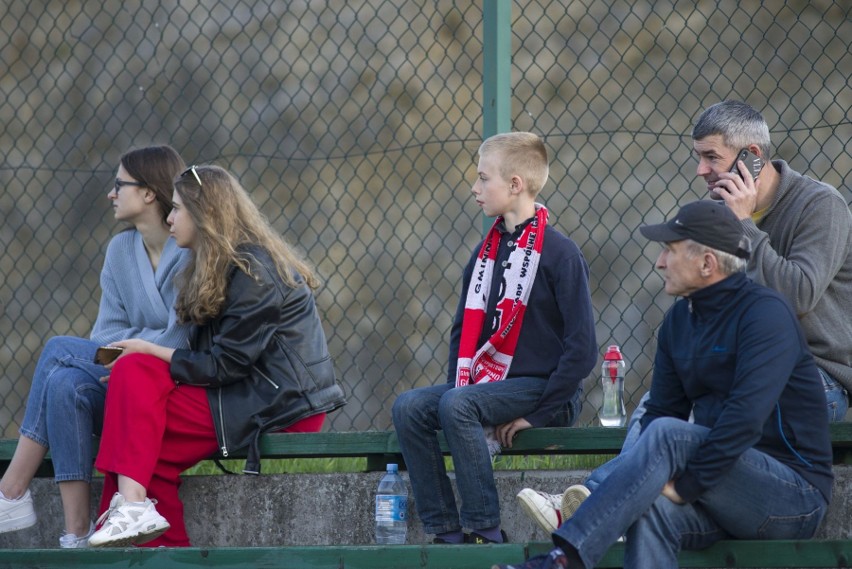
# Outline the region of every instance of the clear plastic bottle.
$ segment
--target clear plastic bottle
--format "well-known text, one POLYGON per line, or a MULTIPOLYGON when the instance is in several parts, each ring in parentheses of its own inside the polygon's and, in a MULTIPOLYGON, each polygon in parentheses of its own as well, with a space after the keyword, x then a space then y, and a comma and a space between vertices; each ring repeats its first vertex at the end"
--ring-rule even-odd
POLYGON ((623 427, 626 422, 626 414, 623 395, 624 389, 624 374, 626 365, 622 355, 617 345, 610 345, 607 350, 602 367, 601 377, 602 385, 602 403, 599 413, 599 417, 602 427, 623 427))
POLYGON ((377 544, 405 544, 407 528, 407 507, 408 497, 407 486, 398 472, 398 464, 388 464, 386 473, 379 482, 375 503, 375 538, 377 544))

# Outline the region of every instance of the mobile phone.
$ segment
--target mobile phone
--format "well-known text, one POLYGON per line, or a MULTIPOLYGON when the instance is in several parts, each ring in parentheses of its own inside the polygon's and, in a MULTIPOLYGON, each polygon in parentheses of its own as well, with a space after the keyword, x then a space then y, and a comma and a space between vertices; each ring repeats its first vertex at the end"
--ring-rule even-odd
POLYGON ((740 151, 729 172, 739 176, 738 162, 743 161, 754 179, 756 180, 764 164, 762 159, 758 156, 752 153, 748 149, 744 148, 740 150, 740 151))
POLYGON ((104 346, 98 348, 95 355, 94 362, 103 365, 107 365, 113 362, 123 352, 123 348, 114 346, 104 346))

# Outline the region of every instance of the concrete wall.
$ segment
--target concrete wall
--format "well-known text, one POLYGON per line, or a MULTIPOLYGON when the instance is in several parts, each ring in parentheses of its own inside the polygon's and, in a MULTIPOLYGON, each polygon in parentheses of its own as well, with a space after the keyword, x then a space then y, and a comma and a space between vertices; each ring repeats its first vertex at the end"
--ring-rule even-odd
MULTIPOLYGON (((317 474, 246 476, 207 476, 186 478, 181 491, 186 510, 188 531, 195 547, 368 544, 373 542, 373 495, 382 473, 354 473, 350 474, 317 474)), ((503 526, 512 542, 545 541, 550 538, 521 512, 514 495, 523 487, 531 487, 554 493, 560 492, 568 485, 581 482, 588 473, 583 471, 503 471, 496 474, 501 499, 503 526)), ((58 492, 52 480, 38 479, 31 486, 40 523, 32 528, 0 535, 0 548, 58 548, 58 538, 63 530, 63 518, 58 492)), ((852 466, 835 467, 834 497, 829 514, 818 537, 838 539, 852 537, 852 466)), ((408 543, 426 543, 431 537, 424 534, 411 499, 408 543)), ((101 487, 99 481, 93 487, 93 503, 98 504, 101 487)))

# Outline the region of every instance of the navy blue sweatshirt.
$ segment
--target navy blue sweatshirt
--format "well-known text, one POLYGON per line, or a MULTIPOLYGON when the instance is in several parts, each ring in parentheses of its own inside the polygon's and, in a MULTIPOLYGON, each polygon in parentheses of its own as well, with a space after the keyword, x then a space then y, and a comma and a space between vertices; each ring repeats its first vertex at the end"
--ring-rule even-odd
MULTIPOLYGON (((594 326, 595 322, 588 283, 589 277, 588 265, 576 244, 548 224, 545 231, 542 253, 521 326, 518 342, 507 377, 540 377, 548 382, 535 412, 524 418, 534 427, 547 426, 557 413, 563 409, 591 371, 597 360, 597 349, 594 326)), ((496 306, 500 296, 504 262, 508 259, 523 228, 532 218, 509 233, 501 226, 501 237, 491 283, 485 323, 477 345, 481 347, 499 327, 496 306)), ((464 271, 461 295, 450 337, 449 363, 447 382, 455 383, 458 354, 465 300, 478 253, 482 245, 481 241, 475 249, 464 271)))
POLYGON ((790 305, 782 295, 747 278, 744 273, 738 273, 676 302, 666 315, 658 334, 658 345, 647 411, 641 422, 643 428, 657 417, 670 416, 687 419, 692 409, 696 423, 710 428, 710 433, 675 483, 675 489, 684 500, 692 502, 716 484, 743 452, 752 447, 771 456, 794 470, 819 490, 829 502, 832 488, 832 453, 824 390, 815 363, 790 305))

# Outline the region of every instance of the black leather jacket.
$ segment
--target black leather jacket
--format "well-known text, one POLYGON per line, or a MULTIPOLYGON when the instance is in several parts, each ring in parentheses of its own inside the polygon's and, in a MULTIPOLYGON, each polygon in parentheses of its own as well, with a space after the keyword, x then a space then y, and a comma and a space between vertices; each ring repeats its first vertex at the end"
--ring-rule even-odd
POLYGON ((170 370, 175 382, 206 387, 221 454, 225 458, 231 451, 249 447, 244 473, 260 473, 259 437, 262 433, 283 428, 311 415, 336 409, 346 403, 342 389, 337 383, 326 340, 311 291, 304 283, 295 289, 286 286, 278 276, 268 252, 258 247, 249 247, 245 250, 251 254, 252 277, 235 267, 231 268, 230 282, 222 311, 216 318, 202 326, 191 326, 190 349, 178 349, 173 353, 170 370))

